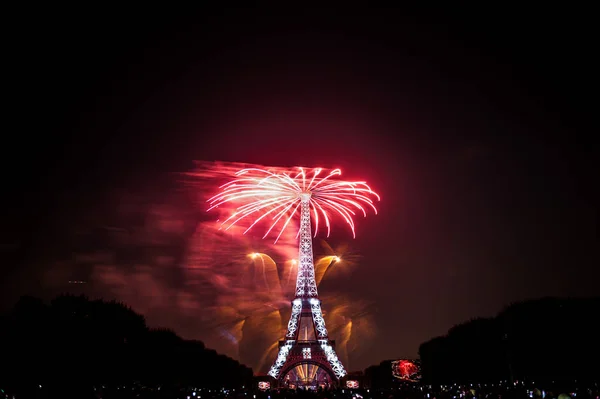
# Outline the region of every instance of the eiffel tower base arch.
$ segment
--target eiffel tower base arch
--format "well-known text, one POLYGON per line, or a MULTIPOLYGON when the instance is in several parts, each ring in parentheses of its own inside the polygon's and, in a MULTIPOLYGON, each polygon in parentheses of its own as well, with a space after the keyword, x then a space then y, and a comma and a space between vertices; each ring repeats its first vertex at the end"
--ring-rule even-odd
MULTIPOLYGON (((325 353, 321 348, 319 342, 300 342, 296 343, 289 353, 285 365, 281 368, 279 378, 276 379, 275 385, 280 388, 301 389, 308 389, 312 390, 321 389, 330 389, 338 386, 339 382, 326 357, 325 353)), ((285 345, 287 341, 280 341, 280 346, 285 345)), ((334 346, 335 342, 329 341, 330 345, 334 346)))

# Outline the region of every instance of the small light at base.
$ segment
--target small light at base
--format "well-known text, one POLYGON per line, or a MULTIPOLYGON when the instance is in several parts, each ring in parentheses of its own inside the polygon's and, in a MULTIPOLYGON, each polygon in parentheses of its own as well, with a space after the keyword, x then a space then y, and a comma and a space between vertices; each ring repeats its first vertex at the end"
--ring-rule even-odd
POLYGON ((270 389, 270 382, 266 381, 260 381, 258 384, 258 386, 259 390, 264 391, 270 389))

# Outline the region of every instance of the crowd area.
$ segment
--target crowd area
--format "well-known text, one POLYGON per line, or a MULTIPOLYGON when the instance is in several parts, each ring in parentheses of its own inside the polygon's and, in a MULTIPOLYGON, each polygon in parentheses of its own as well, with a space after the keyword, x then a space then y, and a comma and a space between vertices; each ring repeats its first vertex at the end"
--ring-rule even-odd
POLYGON ((506 382, 495 384, 459 384, 436 386, 408 383, 401 384, 393 388, 383 389, 364 389, 296 390, 272 389, 261 391, 255 388, 233 389, 205 389, 189 387, 179 388, 159 386, 153 387, 136 384, 128 386, 99 386, 87 388, 73 386, 58 390, 46 388, 40 385, 28 387, 17 392, 7 392, 0 387, 0 399, 40 399, 59 398, 98 399, 266 399, 307 399, 311 398, 318 399, 600 399, 600 389, 597 383, 582 384, 577 382, 541 385, 532 381, 526 383, 517 381, 512 383, 506 382))

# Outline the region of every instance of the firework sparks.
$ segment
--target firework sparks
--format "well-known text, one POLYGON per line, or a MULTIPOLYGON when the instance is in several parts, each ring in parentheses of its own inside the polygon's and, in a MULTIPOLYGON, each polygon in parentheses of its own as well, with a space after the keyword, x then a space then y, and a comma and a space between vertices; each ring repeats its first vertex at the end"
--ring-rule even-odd
POLYGON ((222 205, 232 203, 236 204, 236 209, 221 225, 226 231, 244 219, 251 221, 244 234, 251 230, 260 221, 270 217, 269 227, 262 238, 266 238, 276 227, 280 230, 275 240, 276 243, 299 209, 302 201, 308 201, 314 221, 314 236, 318 233, 320 221, 324 221, 329 238, 331 227, 331 217, 340 216, 349 226, 355 238, 354 216, 359 212, 366 216, 366 208, 370 208, 377 214, 372 196, 379 201, 380 197, 363 181, 352 182, 335 179, 342 174, 340 169, 334 169, 320 178, 323 168, 306 169, 299 166, 296 170, 277 172, 256 168, 242 169, 235 174, 235 179, 221 186, 221 192, 206 201, 210 204, 209 211, 222 205))
POLYGON ((397 360, 392 362, 392 370, 393 376, 397 378, 402 380, 414 382, 418 381, 421 377, 420 372, 421 372, 420 365, 410 360, 403 359, 401 360, 397 360))

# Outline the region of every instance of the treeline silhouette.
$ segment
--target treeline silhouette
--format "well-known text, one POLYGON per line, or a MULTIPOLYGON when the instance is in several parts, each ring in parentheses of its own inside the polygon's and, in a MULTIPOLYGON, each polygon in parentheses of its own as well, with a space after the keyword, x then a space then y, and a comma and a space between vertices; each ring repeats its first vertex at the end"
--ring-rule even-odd
POLYGON ((0 317, 0 356, 3 364, 0 385, 16 390, 33 384, 60 388, 78 386, 82 387, 103 384, 129 384, 135 381, 148 385, 181 386, 190 385, 208 388, 236 388, 252 383, 253 374, 251 369, 230 358, 205 347, 202 342, 184 340, 168 329, 149 329, 143 317, 121 303, 98 300, 90 300, 82 296, 62 295, 46 304, 42 300, 31 297, 22 297, 12 311, 0 317))
POLYGON ((600 373, 600 298, 580 299, 567 299, 545 298, 513 304, 493 318, 480 318, 452 327, 445 336, 435 338, 422 344, 419 349, 422 366, 423 381, 427 383, 470 383, 497 382, 501 380, 532 380, 536 381, 575 380, 581 381, 599 379, 600 373))

